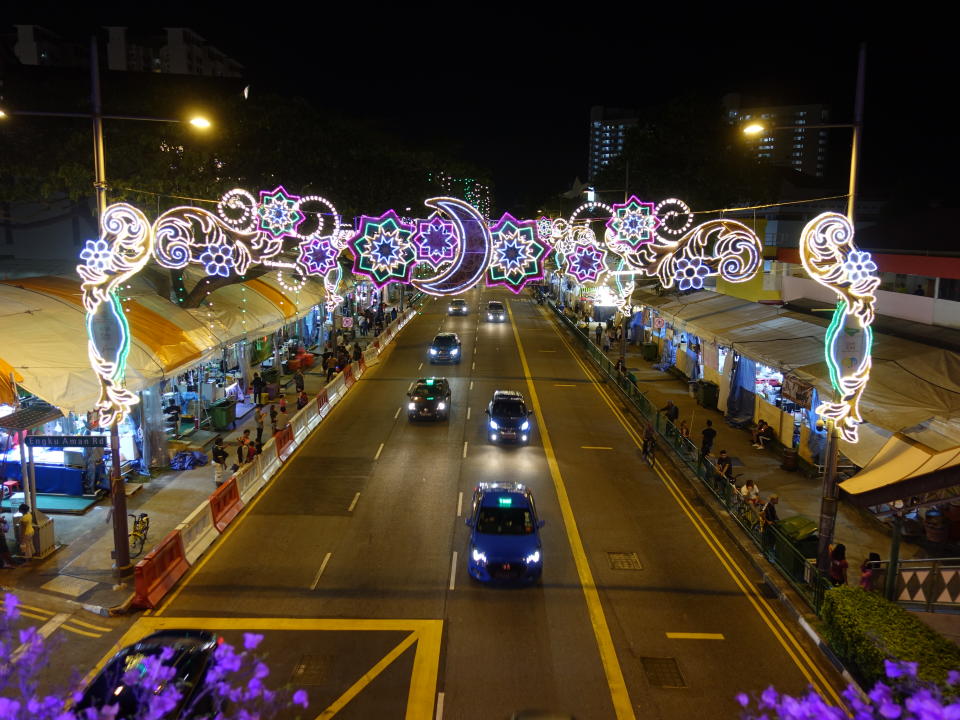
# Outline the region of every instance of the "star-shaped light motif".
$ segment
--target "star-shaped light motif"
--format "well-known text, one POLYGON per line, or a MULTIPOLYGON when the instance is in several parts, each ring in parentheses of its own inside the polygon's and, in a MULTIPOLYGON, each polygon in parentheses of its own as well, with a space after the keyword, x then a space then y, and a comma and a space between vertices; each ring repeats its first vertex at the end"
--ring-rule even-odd
POLYGON ((655 239, 655 232, 662 222, 654 213, 654 204, 642 202, 635 196, 631 196, 627 202, 613 205, 614 213, 605 226, 612 231, 617 242, 626 245, 633 251, 638 250, 641 245, 652 243, 655 239))
POLYGON ((604 261, 605 251, 593 245, 578 245, 567 255, 567 272, 577 278, 580 283, 595 282, 605 269, 604 261))
POLYGON ((288 194, 284 187, 280 185, 273 192, 265 191, 260 191, 260 203, 257 209, 260 230, 269 235, 275 240, 294 233, 298 225, 303 221, 305 216, 298 208, 300 197, 288 194))
POLYGON ((458 242, 453 224, 435 215, 427 220, 419 220, 418 225, 418 230, 411 240, 416 247, 418 259, 426 262, 435 268, 439 267, 443 262, 450 261, 456 257, 458 242))
POLYGON ((542 279, 544 274, 544 264, 553 247, 537 237, 537 222, 532 220, 518 221, 507 212, 490 230, 493 241, 491 263, 487 270, 486 286, 503 285, 518 294, 529 282, 542 279))
POLYGON ((331 241, 327 238, 313 238, 300 243, 300 254, 298 260, 310 275, 324 275, 335 268, 339 251, 332 246, 331 241))
POLYGON ((354 272, 368 276, 378 288, 395 281, 408 282, 413 264, 416 260, 416 254, 411 239, 415 231, 414 226, 404 223, 392 209, 378 217, 361 216, 359 231, 346 241, 347 246, 354 254, 354 272))

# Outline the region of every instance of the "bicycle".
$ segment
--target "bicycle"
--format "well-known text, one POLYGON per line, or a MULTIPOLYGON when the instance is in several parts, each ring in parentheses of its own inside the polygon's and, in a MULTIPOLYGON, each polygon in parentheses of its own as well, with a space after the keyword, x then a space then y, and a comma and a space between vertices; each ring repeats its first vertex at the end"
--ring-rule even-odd
POLYGON ((138 515, 130 514, 127 516, 133 519, 133 528, 129 534, 130 554, 131 557, 138 557, 143 551, 147 538, 149 527, 149 517, 145 512, 138 515))

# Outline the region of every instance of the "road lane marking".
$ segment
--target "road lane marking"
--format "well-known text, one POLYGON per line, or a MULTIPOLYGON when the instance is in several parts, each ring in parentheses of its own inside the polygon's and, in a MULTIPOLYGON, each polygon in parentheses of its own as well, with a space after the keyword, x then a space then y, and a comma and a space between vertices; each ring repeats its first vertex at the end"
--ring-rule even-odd
POLYGON ((464 443, 462 455, 464 459, 467 457, 468 447, 468 441, 465 441, 464 443))
POLYGON ((435 720, 442 720, 443 715, 444 693, 440 691, 437 695, 437 702, 436 707, 435 720))
POLYGON ((473 350, 473 353, 476 354, 477 352, 477 347, 475 346, 473 350))
POLYGON ((614 449, 612 447, 602 446, 581 446, 581 449, 594 450, 604 450, 609 451, 614 449))
POLYGON ((418 371, 422 370, 423 366, 423 362, 421 362, 418 367, 418 371))
POLYGON ((455 583, 457 563, 458 553, 457 551, 453 551, 452 557, 450 579, 449 586, 449 590, 452 591, 455 589, 455 583))
POLYGON ((311 590, 316 590, 319 583, 322 575, 332 555, 332 552, 327 552, 315 577, 310 587, 311 590))
POLYGON ((549 353, 558 352, 554 349, 540 349, 539 352, 545 353, 549 353))
POLYGON ((723 634, 717 633, 697 633, 675 632, 666 632, 665 634, 668 639, 710 640, 724 640, 725 638, 723 634))
POLYGON ((384 443, 381 443, 374 457, 374 460, 378 460, 384 448, 384 443))
POLYGON ((69 623, 62 624, 62 629, 78 635, 94 638, 99 638, 105 634, 101 632, 91 632, 72 627, 69 623))
POLYGON ((353 512, 358 502, 361 493, 357 492, 354 497, 348 508, 348 512, 353 512))
POLYGON ((554 384, 554 387, 576 387, 576 385, 574 384, 554 384))
POLYGON ((472 371, 475 370, 475 362, 476 361, 472 362, 471 369, 472 371))
POLYGON ((399 415, 402 410, 402 405, 400 408, 399 406, 394 416, 394 419, 397 419, 399 415))
MULTIPOLYGON (((64 624, 71 615, 68 613, 57 613, 36 631, 42 638, 48 638, 56 629, 64 624)), ((24 642, 13 652, 11 657, 15 661, 19 659, 30 647, 30 642, 24 642)))
POLYGON ((98 630, 102 632, 110 632, 112 628, 92 624, 79 620, 75 618, 71 618, 68 622, 72 625, 76 625, 82 627, 93 630, 98 630))
MULTIPOLYGON (((364 689, 387 667, 417 641, 417 633, 411 633, 366 673, 335 701, 317 716, 317 720, 325 719, 333 717, 364 689)), ((408 702, 407 716, 411 709, 408 702)))
POLYGON ((539 422, 541 439, 560 508, 564 526, 580 582, 617 720, 635 720, 636 717, 609 628, 605 617, 598 590, 592 574, 577 524, 554 451, 527 359, 510 303, 508 307, 514 336, 534 411, 539 422))
POLYGON ((468 405, 466 419, 469 420, 471 419, 471 407, 469 406, 468 405))
POLYGON ((462 491, 458 493, 457 514, 457 518, 461 517, 462 511, 462 505, 463 495, 462 491))
MULTIPOLYGON (((806 679, 822 697, 830 699, 838 706, 844 706, 842 699, 804 648, 796 639, 766 598, 761 595, 748 576, 681 491, 679 487, 658 459, 654 461, 654 470, 689 521, 754 608, 760 618, 764 622, 806 679)), ((565 346, 570 355, 635 444, 638 449, 642 448, 642 438, 619 409, 609 393, 597 379, 597 375, 581 359, 556 325, 552 324, 554 331, 565 346)))
POLYGON ((472 390, 474 385, 474 381, 471 380, 469 387, 470 390, 472 390))

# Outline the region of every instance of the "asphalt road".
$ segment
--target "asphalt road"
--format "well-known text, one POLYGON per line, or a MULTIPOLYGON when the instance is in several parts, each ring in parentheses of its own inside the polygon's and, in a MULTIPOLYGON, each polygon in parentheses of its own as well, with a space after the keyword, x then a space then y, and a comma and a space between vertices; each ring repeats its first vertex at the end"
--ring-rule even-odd
POLYGON ((535 708, 567 713, 577 718, 736 718, 735 693, 760 691, 768 685, 800 693, 812 679, 822 688, 840 679, 794 640, 795 629, 781 623, 755 588, 759 579, 740 555, 716 541, 722 534, 676 483, 642 463, 631 423, 618 415, 618 403, 603 395, 541 307, 506 292, 476 289, 467 294, 471 315, 448 318, 445 300, 433 301, 401 333, 387 360, 368 372, 158 611, 137 621, 127 635, 136 637, 159 627, 208 626, 236 640, 244 630, 263 631, 275 683, 291 682, 311 693, 310 716, 353 718, 509 718, 514 711, 535 708), (532 487, 544 525, 544 575, 540 585, 513 590, 475 584, 465 572, 468 531, 463 522, 474 486, 481 480, 515 480, 532 487), (484 408, 496 388, 521 390, 537 411, 529 447, 493 447, 486 438, 484 408), (409 424, 403 407, 411 380, 432 374, 450 377, 453 395, 450 421, 409 424), (425 349, 439 329, 459 333, 463 342, 462 364, 430 367, 425 349), (476 309, 490 298, 509 301, 511 322, 491 324, 476 309))

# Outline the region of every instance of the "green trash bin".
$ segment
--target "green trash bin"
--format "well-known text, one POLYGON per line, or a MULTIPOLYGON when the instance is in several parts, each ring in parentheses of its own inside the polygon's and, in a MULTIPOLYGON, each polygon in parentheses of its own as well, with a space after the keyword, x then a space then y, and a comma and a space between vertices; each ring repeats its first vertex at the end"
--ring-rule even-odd
POLYGON ((277 368, 269 367, 261 371, 261 376, 266 384, 274 383, 278 382, 279 378, 279 372, 277 368))
POLYGON ((236 416, 236 404, 234 400, 228 398, 219 401, 209 406, 208 411, 212 424, 214 428, 221 431, 231 429, 235 426, 236 416))
POLYGON ((818 529, 817 522, 806 516, 798 515, 782 519, 776 526, 782 535, 776 536, 776 555, 782 567, 797 581, 801 582, 805 581, 806 560, 817 556, 819 540, 817 533, 818 529))
POLYGON ((647 361, 655 361, 657 358, 657 347, 656 343, 648 342, 642 343, 641 351, 643 359, 647 361))
POLYGON ((702 407, 709 409, 717 409, 719 394, 719 386, 715 383, 707 381, 700 381, 698 389, 698 401, 702 407))

